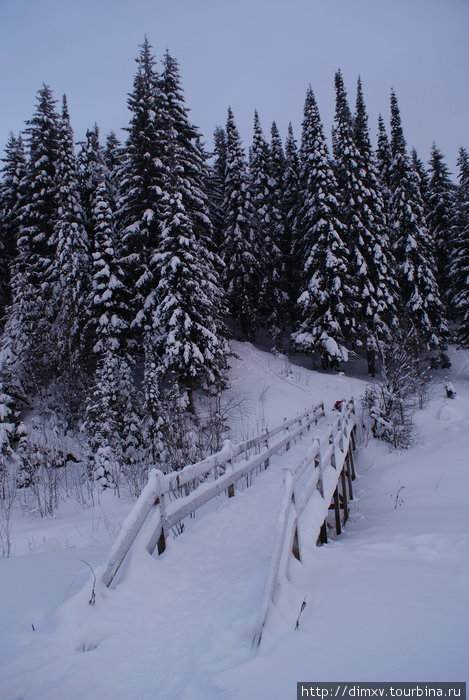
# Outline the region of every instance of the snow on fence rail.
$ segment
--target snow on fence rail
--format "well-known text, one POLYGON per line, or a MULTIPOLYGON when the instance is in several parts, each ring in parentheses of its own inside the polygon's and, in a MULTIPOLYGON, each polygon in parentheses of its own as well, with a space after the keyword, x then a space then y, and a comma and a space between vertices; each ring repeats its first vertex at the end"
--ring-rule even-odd
POLYGON ((355 477, 353 454, 355 447, 355 435, 356 421, 354 400, 352 398, 345 406, 335 421, 329 424, 327 434, 323 438, 316 437, 306 456, 295 469, 284 468, 284 495, 262 601, 252 643, 254 649, 260 645, 270 607, 273 602, 281 573, 288 575, 289 563, 291 555, 301 561, 301 540, 299 528, 299 519, 315 491, 321 496, 316 500, 313 518, 315 531, 309 531, 308 539, 322 543, 327 542, 327 515, 330 508, 334 509, 336 534, 340 534, 342 525, 341 510, 343 511, 343 523, 348 519, 348 499, 353 499, 352 481, 355 477), (301 489, 297 488, 301 481, 301 489))
POLYGON ((106 586, 110 585, 140 532, 149 533, 145 546, 150 554, 157 548, 160 555, 164 550, 169 531, 207 502, 225 490, 230 498, 235 495, 235 484, 242 478, 251 474, 257 469, 268 468, 270 457, 284 448, 288 451, 291 442, 299 437, 321 418, 325 416, 324 404, 320 403, 308 409, 296 417, 272 429, 267 429, 256 438, 235 445, 226 440, 221 451, 195 464, 188 465, 179 471, 166 474, 156 469, 151 470, 147 483, 124 523, 104 565, 101 580, 106 586), (272 438, 282 433, 285 434, 277 442, 271 443, 272 438))

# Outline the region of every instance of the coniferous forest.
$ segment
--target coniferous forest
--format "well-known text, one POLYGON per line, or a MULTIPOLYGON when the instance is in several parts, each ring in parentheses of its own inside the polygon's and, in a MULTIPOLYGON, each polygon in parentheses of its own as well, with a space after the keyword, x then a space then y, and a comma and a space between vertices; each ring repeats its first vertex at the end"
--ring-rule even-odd
MULTIPOLYGON (((188 114, 177 62, 167 51, 158 62, 147 39, 140 48, 134 80, 128 98, 129 119, 123 144, 112 132, 104 138, 95 124, 87 131, 85 140, 76 144, 65 95, 60 102, 46 84, 39 89, 34 113, 20 134, 11 134, 2 160, 0 196, 0 498, 8 485, 34 492, 38 484, 51 483, 68 461, 82 461, 89 482, 138 494, 152 466, 171 471, 220 448, 224 417, 220 406, 230 360, 230 338, 254 341, 260 333, 269 335, 272 352, 302 352, 324 371, 345 368, 354 357, 366 360, 370 376, 380 373, 389 349, 406 343, 415 361, 444 368, 448 343, 469 347, 469 162, 467 150, 459 149, 457 181, 453 181, 439 147, 434 143, 427 163, 407 147, 396 93, 390 95, 391 122, 370 125, 360 78, 354 96, 348 96, 340 70, 335 75, 336 104, 332 140, 326 135, 312 87, 306 93, 301 133, 296 138, 291 125, 284 141, 275 123, 264 129, 256 111, 248 156, 243 148, 231 108, 225 126, 215 129, 211 154, 188 114)), ((53 513, 58 490, 52 488, 36 497, 42 515, 53 513)))

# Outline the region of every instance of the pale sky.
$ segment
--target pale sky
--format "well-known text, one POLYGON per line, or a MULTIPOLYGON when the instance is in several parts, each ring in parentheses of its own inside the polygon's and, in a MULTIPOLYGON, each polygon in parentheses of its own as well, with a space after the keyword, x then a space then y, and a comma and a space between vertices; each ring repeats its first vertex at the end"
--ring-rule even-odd
POLYGON ((43 82, 50 85, 58 99, 66 91, 76 139, 83 138, 86 129, 97 122, 103 136, 113 129, 122 137, 120 129, 128 124, 126 97, 132 86, 139 47, 146 33, 159 60, 167 47, 179 61, 188 107, 210 146, 215 125, 225 125, 227 106, 232 106, 245 148, 250 144, 254 109, 258 109, 265 133, 270 133, 270 124, 275 119, 284 138, 290 120, 299 141, 304 99, 309 82, 313 87, 326 130, 329 135, 334 109, 333 73, 341 67, 353 108, 357 76, 361 75, 374 141, 379 111, 389 123, 389 92, 393 86, 398 96, 408 147, 414 146, 426 162, 433 140, 437 142, 454 172, 458 146, 468 147, 469 0, 0 0, 0 146, 3 150, 9 131, 18 132, 34 111, 36 93, 43 82))

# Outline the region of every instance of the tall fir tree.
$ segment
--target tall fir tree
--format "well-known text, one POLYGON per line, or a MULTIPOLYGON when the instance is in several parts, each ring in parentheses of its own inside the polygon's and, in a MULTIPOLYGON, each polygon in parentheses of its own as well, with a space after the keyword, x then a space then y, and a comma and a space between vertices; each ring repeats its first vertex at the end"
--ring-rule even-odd
POLYGON ((257 110, 254 117, 254 132, 251 150, 250 167, 250 188, 253 211, 252 220, 261 253, 262 265, 260 271, 259 318, 259 324, 266 328, 273 341, 274 348, 278 350, 281 345, 281 336, 284 325, 285 309, 286 305, 282 285, 282 253, 280 247, 283 235, 281 230, 282 224, 279 211, 275 211, 275 204, 274 181, 272 175, 272 159, 270 149, 264 137, 257 110))
POLYGON ((159 362, 158 373, 159 378, 181 386, 184 391, 200 387, 209 390, 218 390, 225 385, 225 373, 227 366, 228 347, 222 332, 221 314, 223 307, 223 294, 215 268, 214 257, 194 231, 194 223, 184 207, 182 177, 176 173, 180 170, 176 165, 167 215, 164 222, 160 247, 155 257, 159 280, 158 291, 158 302, 154 313, 153 324, 156 340, 156 354, 159 362))
POLYGON ((353 316, 354 333, 350 340, 366 348, 369 372, 374 376, 376 354, 379 342, 385 340, 389 334, 391 325, 395 322, 396 310, 395 294, 390 262, 388 258, 389 242, 388 228, 383 199, 381 194, 377 168, 374 163, 371 144, 368 131, 368 119, 364 102, 361 81, 358 82, 355 118, 351 118, 342 76, 339 70, 335 75, 336 93, 335 139, 335 163, 343 205, 342 209, 347 232, 346 240, 350 255, 349 286, 354 288, 354 297, 349 302, 349 311, 353 316))
POLYGON ((163 70, 160 82, 161 98, 164 106, 162 111, 166 120, 166 159, 168 172, 172 174, 174 167, 178 169, 179 178, 175 180, 170 177, 169 182, 177 182, 184 207, 192 222, 194 234, 210 251, 215 252, 213 228, 210 218, 210 211, 208 199, 208 168, 206 164, 207 156, 203 149, 199 131, 190 121, 182 87, 177 60, 166 51, 163 62, 163 70))
POLYGON ((19 210, 21 205, 20 190, 20 184, 25 176, 26 158, 21 136, 16 137, 10 134, 5 150, 5 155, 3 159, 2 176, 0 183, 0 332, 2 327, 6 310, 11 301, 11 273, 14 259, 17 252, 17 242, 19 231, 19 210))
POLYGON ((412 148, 410 156, 410 160, 411 166, 417 177, 425 212, 427 217, 429 202, 429 175, 422 160, 419 156, 415 148, 412 148))
POLYGON ((391 195, 391 184, 390 179, 392 158, 389 140, 383 118, 380 113, 378 120, 378 130, 376 154, 376 160, 383 199, 387 214, 389 215, 391 195))
POLYGON ((59 148, 56 168, 58 209, 54 229, 54 237, 56 253, 53 265, 53 279, 54 289, 53 296, 54 318, 52 331, 57 350, 57 369, 62 371, 69 380, 76 382, 79 370, 83 370, 84 350, 81 340, 82 333, 86 319, 86 303, 89 286, 90 263, 88 237, 85 229, 83 209, 81 205, 78 169, 74 149, 73 131, 70 122, 66 99, 64 95, 58 138, 59 148))
POLYGON ((123 148, 115 133, 112 130, 107 136, 103 152, 104 162, 107 168, 106 177, 106 183, 110 192, 112 209, 115 210, 115 205, 119 198, 120 185, 119 178, 119 172, 122 164, 123 156, 123 148))
POLYGON ((226 134, 224 128, 217 126, 214 132, 213 139, 214 146, 213 155, 213 160, 209 169, 208 188, 208 194, 210 217, 213 228, 213 237, 217 253, 220 253, 222 245, 223 217, 223 209, 224 189, 226 166, 226 134))
POLYGON ((292 336, 295 345, 307 353, 318 351, 321 355, 323 367, 337 366, 339 362, 347 357, 345 346, 346 339, 351 336, 353 319, 349 311, 349 302, 353 292, 349 286, 348 269, 349 263, 345 237, 346 231, 340 219, 340 203, 338 199, 338 186, 331 163, 315 98, 310 86, 307 92, 305 103, 300 158, 301 208, 298 219, 298 235, 297 257, 300 266, 301 292, 297 304, 298 327, 292 336))
POLYGON ((229 108, 226 129, 226 172, 223 208, 224 218, 222 256, 225 266, 223 275, 224 285, 231 315, 239 325, 242 335, 249 340, 253 340, 258 318, 258 298, 260 278, 258 248, 252 224, 252 212, 245 158, 231 108, 229 108))
POLYGON ((93 270, 88 305, 88 331, 94 340, 93 350, 98 359, 97 369, 86 409, 85 425, 90 438, 91 455, 90 464, 90 475, 103 487, 115 486, 121 471, 135 467, 141 449, 142 439, 139 428, 141 421, 138 401, 132 378, 131 365, 126 344, 126 333, 129 319, 128 292, 125 286, 124 274, 116 254, 116 242, 109 190, 105 182, 101 180, 92 196, 93 250, 93 270))
POLYGON ((290 122, 285 143, 285 168, 282 186, 283 195, 281 200, 284 213, 287 256, 286 255, 287 265, 286 274, 287 288, 290 300, 290 315, 294 315, 296 300, 300 294, 298 272, 301 262, 297 260, 298 242, 298 217, 300 208, 299 161, 298 150, 291 123, 290 122))
POLYGON ((430 168, 429 173, 427 223, 430 234, 433 239, 437 269, 437 280, 443 299, 447 302, 447 295, 450 285, 449 273, 450 255, 453 245, 452 237, 453 227, 453 219, 455 204, 455 189, 450 177, 449 169, 444 161, 444 157, 434 142, 432 147, 429 162, 430 168))
POLYGON ((122 146, 114 131, 111 131, 107 136, 103 152, 104 160, 109 172, 113 174, 117 171, 121 164, 122 160, 122 146))
MULTIPOLYGON (((283 189, 286 165, 286 161, 281 138, 276 123, 273 121, 271 128, 271 137, 269 155, 269 169, 271 200, 272 237, 275 244, 272 257, 271 278, 275 296, 275 303, 267 323, 268 328, 278 328, 282 333, 291 321, 291 313, 289 273, 291 266, 290 254, 291 250, 291 239, 288 235, 287 230, 285 207, 283 199, 284 193, 283 189)), ((280 334, 276 346, 281 347, 280 334)))
MULTIPOLYGON (((122 166, 119 171, 120 193, 116 212, 120 233, 119 253, 126 271, 126 285, 133 291, 130 303, 134 315, 133 326, 135 334, 151 342, 152 336, 148 332, 151 327, 151 316, 156 305, 156 290, 158 283, 153 257, 159 246, 161 235, 161 223, 166 203, 166 184, 168 180, 168 170, 165 160, 167 119, 163 111, 163 101, 150 44, 145 37, 137 62, 138 67, 128 104, 131 115, 130 125, 127 129, 129 134, 124 150, 122 166)), ((152 352, 152 347, 144 351, 152 352)))
POLYGON ((459 182, 456 192, 455 210, 453 219, 452 246, 450 260, 450 275, 451 285, 450 289, 451 309, 451 315, 457 319, 459 323, 457 334, 457 340, 462 347, 469 348, 469 157, 466 149, 460 148, 458 160, 459 174, 459 182))
POLYGON ((77 160, 79 172, 80 191, 84 220, 85 225, 90 243, 92 240, 93 233, 92 210, 93 206, 92 201, 95 190, 99 183, 106 179, 107 173, 107 167, 105 162, 104 151, 100 143, 99 132, 99 127, 95 124, 93 128, 86 131, 86 137, 85 141, 80 143, 81 148, 78 153, 77 160))
POLYGON ((445 313, 436 279, 436 267, 432 240, 426 224, 424 208, 419 186, 418 177, 412 169, 408 158, 397 98, 393 90, 391 94, 391 145, 392 159, 390 181, 392 197, 391 202, 392 243, 397 266, 403 306, 402 313, 404 318, 414 326, 422 343, 429 349, 444 348, 447 329, 445 313))
POLYGON ((44 85, 38 92, 36 111, 28 122, 26 131, 29 155, 24 176, 19 185, 20 206, 18 211, 19 225, 17 244, 17 254, 13 264, 11 286, 11 301, 6 318, 3 340, 3 365, 14 372, 18 390, 31 395, 50 381, 54 369, 52 358, 56 358, 51 336, 53 313, 53 271, 56 254, 55 227, 58 215, 57 184, 56 172, 59 146, 59 121, 52 92, 48 86, 44 85))

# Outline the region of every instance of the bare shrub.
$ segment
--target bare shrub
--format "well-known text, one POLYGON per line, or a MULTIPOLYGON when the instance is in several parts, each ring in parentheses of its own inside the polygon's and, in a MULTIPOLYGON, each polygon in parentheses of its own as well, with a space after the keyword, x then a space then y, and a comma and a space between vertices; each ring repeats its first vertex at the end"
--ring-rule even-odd
POLYGON ((371 420, 371 429, 374 436, 383 439, 395 448, 404 449, 412 446, 415 436, 413 417, 415 411, 424 407, 428 397, 429 369, 428 359, 425 357, 414 330, 396 330, 388 343, 381 345, 381 368, 382 382, 368 386, 362 399, 362 403, 371 420))

